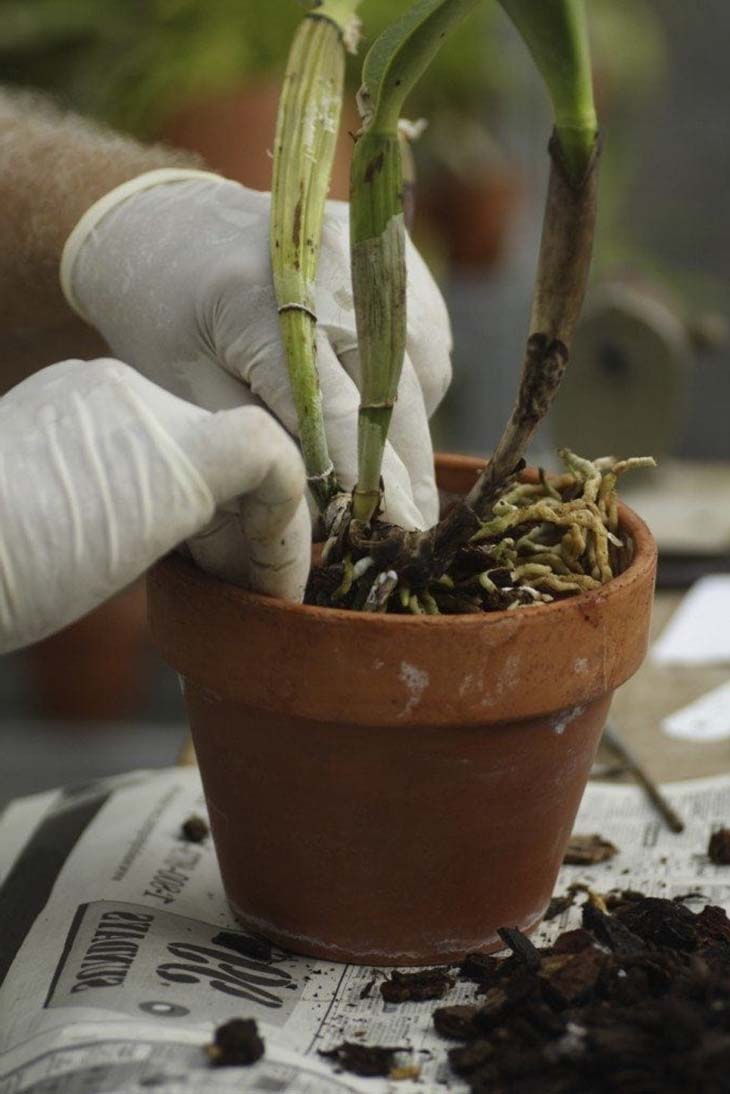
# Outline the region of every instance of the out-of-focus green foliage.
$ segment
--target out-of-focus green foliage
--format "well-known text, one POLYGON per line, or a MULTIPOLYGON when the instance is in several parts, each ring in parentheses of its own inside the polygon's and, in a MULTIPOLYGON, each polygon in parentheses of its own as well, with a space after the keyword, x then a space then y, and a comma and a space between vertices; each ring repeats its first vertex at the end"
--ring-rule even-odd
POLYGON ((154 130, 166 116, 188 98, 229 89, 242 79, 277 68, 301 14, 297 5, 276 0, 265 5, 261 0, 0 0, 0 66, 8 79, 59 92, 71 106, 142 134, 154 130))
MULTIPOLYGON (((301 17, 301 6, 293 0, 0 0, 0 67, 4 80, 55 91, 72 107, 140 134, 150 134, 187 100, 230 90, 252 78, 282 73, 293 32, 301 17)), ((503 85, 508 73, 500 71, 499 54, 489 30, 497 6, 485 3, 450 41, 434 65, 416 107, 427 110, 431 102, 447 95, 452 108, 486 98, 493 89, 503 85)), ((409 0, 365 0, 361 8, 365 32, 365 46, 401 11, 408 7, 409 0)), ((353 89, 358 82, 359 64, 354 60, 349 67, 353 89)))

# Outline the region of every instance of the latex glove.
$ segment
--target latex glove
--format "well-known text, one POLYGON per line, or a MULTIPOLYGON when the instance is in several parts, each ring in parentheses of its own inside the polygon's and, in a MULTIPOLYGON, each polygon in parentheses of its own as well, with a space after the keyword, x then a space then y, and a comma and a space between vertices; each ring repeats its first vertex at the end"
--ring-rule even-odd
POLYGON ((90 362, 66 361, 40 371, 0 399, 0 654, 40 639, 70 623, 135 579, 154 561, 185 540, 205 568, 276 595, 300 600, 309 569, 311 530, 306 503, 304 469, 295 444, 267 412, 254 406, 213 414, 174 397, 117 360, 103 359, 90 362))
MULTIPOLYGON (((142 176, 112 192, 86 214, 68 241, 62 265, 62 280, 69 302, 102 333, 116 354, 166 389, 211 410, 260 399, 294 436, 297 432, 273 288, 269 256, 269 195, 206 174, 163 170, 142 176)), ((428 421, 450 382, 451 334, 445 305, 425 264, 409 241, 406 249, 409 274, 407 354, 383 466, 386 516, 407 528, 431 526, 439 517, 428 421)), ((325 222, 315 304, 319 320, 318 362, 329 451, 342 484, 351 489, 357 477, 357 426, 359 362, 350 275, 348 205, 330 201, 325 222)))

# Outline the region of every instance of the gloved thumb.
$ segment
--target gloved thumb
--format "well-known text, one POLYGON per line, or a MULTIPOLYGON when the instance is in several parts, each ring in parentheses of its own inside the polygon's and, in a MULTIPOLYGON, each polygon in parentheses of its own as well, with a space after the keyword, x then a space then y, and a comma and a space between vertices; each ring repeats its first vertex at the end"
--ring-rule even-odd
POLYGON ((223 579, 274 596, 302 600, 310 565, 311 523, 304 496, 306 476, 297 446, 270 414, 258 407, 249 406, 208 415, 187 432, 184 451, 210 488, 219 511, 209 526, 187 543, 193 558, 201 568, 223 579))

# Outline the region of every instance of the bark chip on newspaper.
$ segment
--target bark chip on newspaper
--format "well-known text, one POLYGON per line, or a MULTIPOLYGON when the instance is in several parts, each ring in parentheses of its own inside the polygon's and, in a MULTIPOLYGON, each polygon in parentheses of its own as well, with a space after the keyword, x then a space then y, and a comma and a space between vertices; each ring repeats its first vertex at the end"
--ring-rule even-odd
POLYGON ((197 843, 203 842, 209 834, 209 827, 207 821, 197 814, 193 814, 184 821, 181 827, 181 832, 182 838, 188 842, 197 843))
POLYGON ((250 1066, 264 1055, 265 1048, 264 1043, 258 1033, 256 1021, 252 1019, 232 1019, 216 1029, 213 1043, 207 1046, 207 1052, 212 1065, 218 1067, 250 1066))
POLYGON ((710 861, 716 865, 730 865, 730 828, 724 827, 712 833, 708 847, 708 854, 710 861))
POLYGON ((389 979, 383 982, 380 986, 381 995, 386 1002, 393 1003, 400 1003, 408 1001, 424 1001, 442 998, 454 984, 454 979, 441 968, 433 968, 410 973, 403 973, 396 970, 391 975, 389 979))

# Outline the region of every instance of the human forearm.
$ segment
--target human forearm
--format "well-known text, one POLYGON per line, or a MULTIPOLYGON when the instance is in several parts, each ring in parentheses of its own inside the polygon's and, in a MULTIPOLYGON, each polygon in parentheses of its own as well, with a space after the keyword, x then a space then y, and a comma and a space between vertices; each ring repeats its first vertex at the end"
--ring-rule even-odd
POLYGON ((161 146, 145 146, 68 113, 63 113, 44 99, 0 89, 0 277, 0 331, 6 333, 24 328, 44 329, 72 322, 72 314, 59 288, 58 269, 64 242, 84 211, 108 191, 134 176, 160 167, 196 165, 193 155, 161 146))

